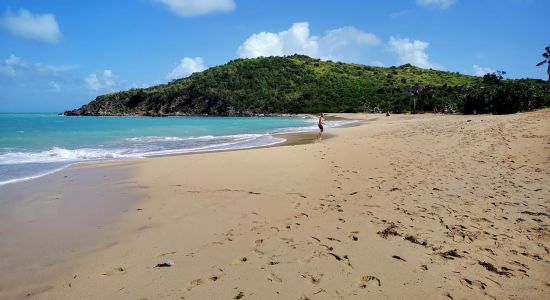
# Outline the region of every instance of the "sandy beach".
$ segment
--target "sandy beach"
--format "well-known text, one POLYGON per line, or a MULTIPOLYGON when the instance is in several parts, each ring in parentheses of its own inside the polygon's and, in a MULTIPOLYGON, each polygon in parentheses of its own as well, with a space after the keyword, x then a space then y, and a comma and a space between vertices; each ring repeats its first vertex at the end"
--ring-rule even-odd
MULTIPOLYGON (((60 299, 453 299, 546 299, 550 291, 550 109, 504 116, 482 115, 380 115, 352 114, 344 117, 363 120, 378 118, 361 126, 329 130, 330 137, 320 142, 227 152, 162 157, 116 164, 128 171, 127 178, 116 185, 136 197, 109 227, 109 236, 97 243, 106 246, 80 256, 74 265, 51 273, 46 281, 17 291, 14 298, 60 299)), ((101 185, 85 192, 92 195, 101 191, 101 185)), ((107 167, 100 165, 93 167, 108 173, 107 167)))

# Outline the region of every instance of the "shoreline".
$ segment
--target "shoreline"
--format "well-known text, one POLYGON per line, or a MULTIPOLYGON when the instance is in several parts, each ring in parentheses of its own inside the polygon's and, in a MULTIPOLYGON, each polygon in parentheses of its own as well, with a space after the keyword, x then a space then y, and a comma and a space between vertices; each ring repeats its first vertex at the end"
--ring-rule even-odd
MULTIPOLYGON (((309 133, 312 133, 316 131, 299 131, 295 132, 289 131, 290 132, 276 133, 268 133, 264 134, 272 137, 286 139, 283 141, 277 142, 270 144, 255 146, 248 146, 237 148, 209 150, 182 152, 177 151, 186 151, 185 149, 173 150, 173 153, 163 154, 156 154, 144 156, 137 156, 132 158, 96 160, 86 161, 81 161, 73 162, 55 169, 40 174, 32 175, 26 177, 7 180, 0 183, 0 187, 16 183, 31 181, 42 177, 51 175, 69 168, 80 165, 111 163, 123 161, 131 161, 143 159, 147 159, 157 157, 172 156, 205 153, 213 152, 236 151, 247 149, 270 147, 293 145, 297 143, 301 144, 305 143, 314 142, 313 140, 309 141, 307 138, 309 133)), ((354 122, 351 124, 346 124, 331 128, 339 128, 349 126, 355 126, 352 124, 355 123, 359 123, 363 120, 352 119, 344 117, 334 117, 329 120, 346 120, 352 122, 354 122)), ((295 117, 302 117, 307 115, 295 115, 295 117)))
POLYGON ((114 162, 113 168, 127 169, 131 185, 119 187, 138 193, 143 198, 121 213, 110 229, 114 244, 79 258, 74 269, 59 272, 45 285, 29 292, 41 299, 78 298, 231 298, 241 294, 254 298, 333 298, 339 296, 347 298, 383 297, 387 298, 440 296, 457 298, 502 297, 519 294, 521 298, 540 298, 550 290, 544 279, 548 274, 550 258, 538 244, 548 245, 548 219, 544 214, 549 208, 547 187, 550 183, 550 144, 542 142, 548 135, 550 110, 506 116, 465 116, 411 115, 386 118, 367 126, 339 128, 337 134, 319 143, 298 144, 288 147, 271 147, 159 157, 129 162, 114 162), (174 261, 170 268, 154 268, 157 263, 174 261))

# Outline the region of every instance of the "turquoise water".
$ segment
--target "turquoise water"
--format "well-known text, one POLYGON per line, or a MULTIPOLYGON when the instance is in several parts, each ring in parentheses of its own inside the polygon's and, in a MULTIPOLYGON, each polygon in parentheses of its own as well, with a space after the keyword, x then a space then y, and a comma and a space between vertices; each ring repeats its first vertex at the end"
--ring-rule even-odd
MULTIPOLYGON (((32 178, 54 172, 76 162, 121 159, 132 159, 158 155, 249 148, 270 145, 283 142, 283 138, 273 137, 274 133, 309 131, 317 130, 315 118, 303 117, 169 117, 163 118, 141 117, 70 117, 49 113, 0 113, 0 184, 4 184, 32 178)), ((333 121, 328 127, 340 125, 333 121)))

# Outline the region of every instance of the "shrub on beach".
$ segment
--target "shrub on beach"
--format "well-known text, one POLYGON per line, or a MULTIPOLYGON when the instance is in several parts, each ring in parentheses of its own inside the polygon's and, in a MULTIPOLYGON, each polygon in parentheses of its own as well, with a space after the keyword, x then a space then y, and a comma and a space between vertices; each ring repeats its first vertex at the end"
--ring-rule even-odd
POLYGON ((544 84, 543 80, 524 79, 519 80, 507 80, 496 83, 482 84, 468 90, 465 95, 463 110, 465 114, 487 113, 500 114, 509 114, 523 111, 527 111, 550 106, 550 94, 544 90, 544 84))

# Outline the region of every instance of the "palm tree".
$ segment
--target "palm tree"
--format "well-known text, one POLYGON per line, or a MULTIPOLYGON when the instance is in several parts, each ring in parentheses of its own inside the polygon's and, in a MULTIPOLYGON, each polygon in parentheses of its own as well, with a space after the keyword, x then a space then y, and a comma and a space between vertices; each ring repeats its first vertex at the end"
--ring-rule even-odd
POLYGON ((536 66, 540 66, 546 64, 544 63, 548 64, 548 67, 547 72, 549 77, 548 80, 547 85, 547 89, 550 93, 550 46, 548 46, 545 48, 546 52, 541 55, 545 58, 545 59, 537 64, 536 66))

